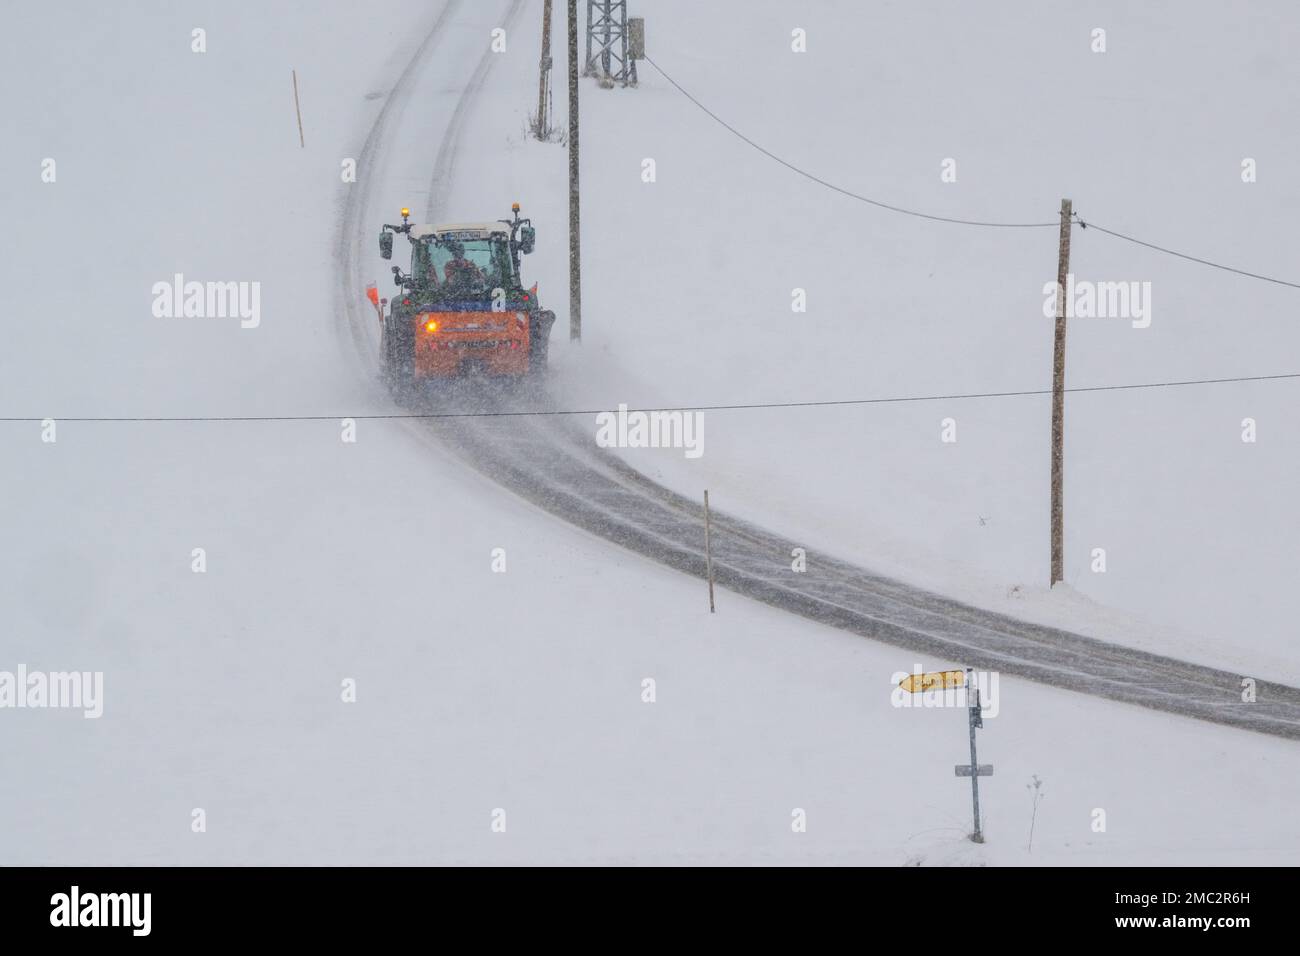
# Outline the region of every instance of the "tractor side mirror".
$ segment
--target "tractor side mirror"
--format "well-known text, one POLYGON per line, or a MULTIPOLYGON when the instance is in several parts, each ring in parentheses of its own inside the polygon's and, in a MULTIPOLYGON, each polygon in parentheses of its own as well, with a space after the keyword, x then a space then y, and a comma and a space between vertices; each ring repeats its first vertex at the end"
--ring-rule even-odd
POLYGON ((525 254, 529 254, 534 250, 535 244, 535 229, 531 226, 523 226, 520 230, 520 250, 525 254))
POLYGON ((381 257, 387 260, 392 258, 393 244, 393 233, 386 231, 382 231, 379 238, 380 253, 381 257))

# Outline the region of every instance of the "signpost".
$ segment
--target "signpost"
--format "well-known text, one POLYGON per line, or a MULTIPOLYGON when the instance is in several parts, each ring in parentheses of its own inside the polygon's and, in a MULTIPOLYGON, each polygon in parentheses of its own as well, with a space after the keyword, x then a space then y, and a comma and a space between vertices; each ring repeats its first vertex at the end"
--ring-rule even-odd
POLYGON ((910 675, 900 682, 899 686, 907 692, 918 693, 933 690, 948 690, 963 687, 965 672, 958 670, 949 671, 915 674, 910 675))
POLYGON ((980 765, 977 760, 976 741, 976 729, 983 727, 978 685, 969 679, 970 668, 967 673, 970 756, 970 765, 955 765, 956 777, 971 777, 974 828, 971 838, 974 843, 983 843, 978 792, 978 777, 983 776, 991 776, 993 772, 993 765, 980 765))
POLYGON ((911 674, 899 682, 899 687, 906 692, 919 693, 934 690, 952 690, 963 687, 967 688, 970 758, 970 765, 955 765, 956 777, 971 777, 974 828, 971 838, 974 843, 983 843, 978 794, 978 777, 991 776, 995 770, 991 764, 978 764, 975 731, 983 726, 978 684, 972 678, 972 671, 968 668, 964 671, 958 670, 911 674))

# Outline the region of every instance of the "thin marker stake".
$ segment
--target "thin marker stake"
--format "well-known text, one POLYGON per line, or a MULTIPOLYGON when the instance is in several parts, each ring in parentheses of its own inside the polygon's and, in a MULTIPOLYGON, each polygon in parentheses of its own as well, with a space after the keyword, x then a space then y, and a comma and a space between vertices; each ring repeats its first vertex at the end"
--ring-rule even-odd
POLYGON ((714 588, 714 578, 711 557, 711 526, 709 504, 709 495, 706 488, 704 496, 705 538, 706 560, 706 566, 709 594, 710 613, 715 613, 714 588))
POLYGON ((296 68, 292 72, 295 108, 300 136, 300 147, 305 149, 305 143, 299 101, 298 86, 296 78, 296 68))

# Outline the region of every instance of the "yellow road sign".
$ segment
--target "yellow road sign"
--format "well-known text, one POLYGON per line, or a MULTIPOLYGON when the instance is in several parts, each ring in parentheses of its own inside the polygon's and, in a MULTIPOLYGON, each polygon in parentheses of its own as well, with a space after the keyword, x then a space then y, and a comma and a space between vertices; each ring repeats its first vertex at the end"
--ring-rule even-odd
POLYGON ((912 674, 902 680, 898 686, 907 692, 916 693, 932 690, 942 690, 955 689, 964 686, 964 671, 958 670, 934 672, 920 674, 912 674))

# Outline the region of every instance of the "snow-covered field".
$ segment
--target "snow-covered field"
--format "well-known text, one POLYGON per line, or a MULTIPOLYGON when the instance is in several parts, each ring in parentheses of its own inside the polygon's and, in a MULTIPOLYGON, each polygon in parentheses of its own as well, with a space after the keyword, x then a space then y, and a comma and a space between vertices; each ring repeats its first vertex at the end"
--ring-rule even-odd
MULTIPOLYGON (((338 418, 392 409, 336 323, 337 225, 349 185, 339 179, 425 33, 445 11, 448 24, 413 77, 412 101, 383 134, 392 145, 372 170, 374 232, 404 204, 423 212, 443 131, 508 2, 389 2, 358 15, 355 4, 63 6, 7 9, 3 56, 7 119, 3 204, 18 240, 0 263, 9 299, 0 404, 5 483, 0 500, 0 668, 104 671, 104 713, 0 708, 2 863, 442 863, 447 862, 1294 863, 1296 745, 1008 679, 980 738, 987 845, 968 844, 969 790, 950 767, 967 759, 963 711, 891 707, 890 675, 927 662, 724 593, 710 617, 702 585, 557 522, 468 470, 410 423, 362 420, 346 444, 338 418), (260 281, 261 321, 154 317, 151 287, 178 272, 197 280, 260 281), (324 421, 75 422, 72 417, 323 415, 324 421), (1032 854, 1026 852, 1032 775, 1044 780, 1032 854), (306 148, 299 148, 289 70, 298 71, 306 148), (193 28, 206 29, 207 53, 191 53, 193 28), (41 441, 45 416, 57 419, 57 442, 41 441)), ((490 70, 452 167, 446 218, 495 218, 518 198, 540 231, 527 271, 557 314, 552 389, 579 407, 796 401, 1044 387, 1051 353, 1040 288, 1055 272, 1054 232, 987 233, 893 217, 801 181, 720 129, 643 64, 638 90, 583 88, 585 336, 580 348, 566 343, 564 149, 525 140, 525 117, 534 100, 540 3, 527 3, 490 70), (808 313, 789 312, 793 287, 808 289, 808 313), (657 182, 640 181, 645 157, 656 159, 657 182)), ((1064 193, 1084 216, 1207 256, 1289 276, 1280 210, 1294 204, 1295 131, 1277 122, 1279 97, 1297 86, 1283 31, 1188 12, 1192 5, 1020 6, 993 21, 951 4, 656 3, 648 16, 650 54, 683 85, 771 150, 851 189, 947 215, 1050 218, 1064 193), (1070 100, 1072 136, 1054 133, 1059 97, 1070 100), (1108 27, 1108 53, 1088 53, 1088 30, 1108 27), (1260 182, 1240 183, 1240 157, 1259 158, 1260 182), (940 183, 939 162, 958 158, 958 182, 940 183), (789 52, 792 28, 808 30, 808 53, 789 52)), ((1045 593, 1047 403, 1044 398, 708 413, 704 456, 628 451, 628 460, 689 494, 709 486, 720 506, 861 562, 986 604, 1293 682, 1294 449, 1287 382, 1070 398, 1067 593, 1045 593), (1107 547, 1108 573, 1088 572, 1091 547, 1107 547), (944 416, 958 419, 958 443, 938 442, 944 416), (1244 416, 1260 421, 1258 443, 1239 441, 1244 416)), ((1079 320, 1071 328, 1070 381, 1082 384, 1286 372, 1296 293, 1146 255, 1075 230, 1078 275, 1153 281, 1151 328, 1079 320)), ((555 94, 562 120, 564 45, 557 21, 555 94)), ((1287 7, 1260 5, 1258 16, 1295 26, 1287 7)), ((386 262, 368 262, 387 295, 386 262)))

